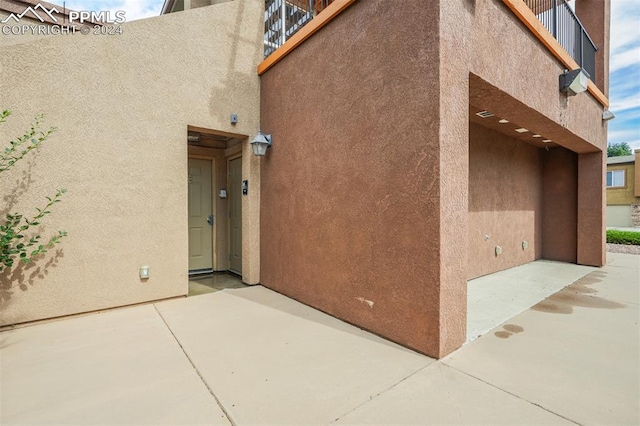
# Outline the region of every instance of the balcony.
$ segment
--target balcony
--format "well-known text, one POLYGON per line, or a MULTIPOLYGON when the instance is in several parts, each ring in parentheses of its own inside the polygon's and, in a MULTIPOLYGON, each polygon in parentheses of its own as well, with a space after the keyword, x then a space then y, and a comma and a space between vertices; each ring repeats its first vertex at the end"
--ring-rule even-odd
POLYGON ((270 55, 316 16, 327 8, 335 0, 265 0, 265 23, 264 46, 264 58, 270 55))
POLYGON ((566 0, 524 0, 524 2, 531 11, 535 14, 538 19, 571 57, 575 60, 577 64, 589 74, 591 80, 595 82, 596 74, 596 68, 595 57, 597 48, 573 10, 566 0))

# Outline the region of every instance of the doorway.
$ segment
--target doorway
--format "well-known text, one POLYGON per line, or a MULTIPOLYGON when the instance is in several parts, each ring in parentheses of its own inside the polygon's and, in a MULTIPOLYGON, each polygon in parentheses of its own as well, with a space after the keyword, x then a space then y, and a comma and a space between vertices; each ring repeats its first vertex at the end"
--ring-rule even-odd
POLYGON ((237 274, 242 275, 242 198, 243 194, 242 169, 242 157, 229 160, 228 167, 229 224, 229 231, 230 235, 229 244, 229 260, 230 264, 229 269, 237 274))
POLYGON ((213 161, 209 160, 188 158, 188 207, 189 247, 189 274, 213 272, 213 226, 214 222, 212 192, 213 161))

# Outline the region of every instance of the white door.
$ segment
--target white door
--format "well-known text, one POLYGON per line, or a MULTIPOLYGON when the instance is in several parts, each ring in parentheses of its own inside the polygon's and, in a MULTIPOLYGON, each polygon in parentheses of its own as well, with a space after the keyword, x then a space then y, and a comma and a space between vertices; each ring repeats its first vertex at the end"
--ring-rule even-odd
POLYGON ((189 271, 213 270, 213 249, 212 245, 213 237, 212 179, 212 160, 188 159, 188 166, 188 215, 189 237, 189 271))

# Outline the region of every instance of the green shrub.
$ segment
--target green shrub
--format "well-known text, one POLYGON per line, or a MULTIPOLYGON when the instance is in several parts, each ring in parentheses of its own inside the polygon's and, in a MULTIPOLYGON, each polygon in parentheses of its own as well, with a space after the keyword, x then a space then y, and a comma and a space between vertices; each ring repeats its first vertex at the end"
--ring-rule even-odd
MULTIPOLYGON (((30 217, 25 216, 19 213, 7 214, 4 220, 0 220, 0 272, 7 268, 11 268, 17 261, 26 264, 31 263, 35 257, 45 253, 68 234, 64 231, 59 231, 48 239, 43 241, 40 235, 26 235, 28 231, 31 232, 40 225, 42 219, 50 213, 50 208, 59 202, 66 189, 57 189, 54 197, 46 197, 48 201, 42 208, 36 208, 37 213, 30 217)), ((9 170, 19 161, 23 159, 29 152, 38 148, 43 142, 47 140, 56 129, 52 128, 45 131, 40 130, 42 116, 38 116, 31 127, 21 136, 10 142, 8 146, 0 151, 0 174, 9 170)), ((11 113, 7 111, 0 111, 0 124, 4 122, 11 113)), ((1 179, 6 179, 3 174, 1 179)))
POLYGON ((607 230, 607 243, 619 244, 634 245, 640 245, 640 232, 629 231, 615 230, 607 230))

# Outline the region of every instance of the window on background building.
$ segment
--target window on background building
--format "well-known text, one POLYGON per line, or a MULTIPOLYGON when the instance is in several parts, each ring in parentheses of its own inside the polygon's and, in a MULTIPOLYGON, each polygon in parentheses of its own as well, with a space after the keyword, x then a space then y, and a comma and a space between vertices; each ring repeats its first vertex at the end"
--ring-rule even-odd
POLYGON ((607 171, 606 180, 606 184, 607 188, 620 187, 625 187, 625 170, 615 170, 613 171, 607 171))

